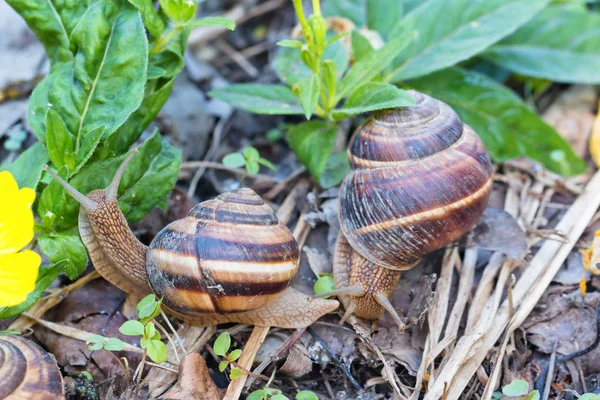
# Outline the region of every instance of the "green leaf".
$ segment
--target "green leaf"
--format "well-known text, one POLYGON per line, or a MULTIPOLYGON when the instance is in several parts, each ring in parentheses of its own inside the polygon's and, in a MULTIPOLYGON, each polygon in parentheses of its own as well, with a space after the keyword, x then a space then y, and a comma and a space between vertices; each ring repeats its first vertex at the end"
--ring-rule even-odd
POLYGON ((140 322, 145 323, 153 319, 160 314, 161 310, 161 306, 162 300, 156 301, 156 297, 154 294, 150 294, 142 299, 137 305, 138 315, 140 322))
MULTIPOLYGON (((48 230, 55 230, 56 226, 60 226, 61 220, 56 220, 56 218, 61 216, 61 208, 66 197, 67 196, 64 188, 57 180, 52 179, 48 185, 41 193, 37 206, 37 215, 41 218, 43 226, 48 230)), ((55 172, 63 179, 68 180, 68 170, 66 166, 55 172)))
POLYGON ((224 372, 227 367, 228 367, 229 363, 228 361, 221 361, 219 364, 218 368, 220 372, 224 372))
POLYGON ((320 177, 321 186, 326 189, 336 186, 341 183, 344 178, 350 171, 350 167, 347 154, 344 150, 333 154, 328 158, 320 177))
POLYGON ((223 158, 222 162, 226 167, 231 168, 238 168, 243 166, 247 163, 244 157, 241 153, 235 152, 227 155, 223 158))
POLYGON ((144 333, 144 325, 140 322, 136 320, 129 320, 122 324, 122 325, 119 329, 120 332, 125 335, 130 336, 142 336, 144 333))
POLYGON ((234 380, 242 376, 243 375, 243 371, 237 368, 231 368, 230 374, 229 376, 231 380, 234 380))
MULTIPOLYGON (((359 28, 366 24, 366 0, 327 0, 323 7, 323 15, 329 17, 333 17, 337 16, 349 19, 359 28)), ((401 1, 395 1, 398 3, 401 1)))
POLYGON ((104 345, 105 340, 103 336, 97 335, 91 335, 86 341, 87 346, 88 344, 88 349, 93 351, 102 349, 104 345))
POLYGON ((156 295, 154 294, 149 294, 140 300, 136 306, 136 310, 139 312, 144 309, 148 307, 154 307, 154 306, 156 302, 156 295))
POLYGON ((92 159, 95 160, 101 160, 118 156, 127 151, 130 146, 139 139, 145 128, 153 121, 160 110, 167 100, 172 90, 174 78, 169 80, 164 84, 157 87, 157 81, 149 81, 146 87, 145 96, 139 108, 132 113, 124 124, 120 126, 117 130, 98 146, 97 150, 92 159))
POLYGON ((274 171, 276 170, 276 167, 268 160, 261 157, 262 158, 259 158, 257 162, 262 165, 274 171))
POLYGON ((238 360, 242 353, 242 350, 240 349, 235 349, 237 350, 233 350, 227 357, 229 361, 234 361, 238 360))
POLYGON ((236 84, 220 89, 215 89, 209 92, 209 96, 226 102, 238 108, 260 114, 280 114, 284 115, 303 114, 303 112, 294 93, 285 86, 277 85, 247 84, 236 84))
MULTIPOLYGON (((277 54, 273 63, 273 67, 279 78, 289 86, 308 80, 311 75, 313 75, 313 71, 304 64, 300 56, 300 51, 292 48, 281 48, 277 54)), ((348 53, 342 43, 338 41, 328 45, 323 54, 322 61, 330 59, 335 63, 338 79, 342 75, 347 68, 349 60, 348 53)))
POLYGON ((19 156, 15 161, 8 165, 0 168, 0 171, 5 170, 11 172, 17 183, 20 188, 27 187, 35 189, 38 183, 42 173, 44 165, 48 162, 49 158, 48 152, 45 146, 41 142, 36 142, 19 156))
POLYGON ((584 172, 588 165, 575 154, 569 144, 551 127, 544 122, 536 113, 531 110, 510 90, 483 75, 458 68, 451 68, 408 83, 411 87, 440 99, 454 108, 464 122, 471 126, 479 135, 493 158, 500 161, 521 156, 526 156, 538 161, 550 170, 566 176, 574 175, 584 172))
POLYGON ((43 235, 38 238, 38 243, 43 253, 48 257, 51 262, 56 263, 64 260, 64 271, 71 280, 74 280, 84 271, 87 264, 87 256, 86 249, 81 240, 77 232, 62 232, 49 235, 43 235))
POLYGON ((74 59, 56 66, 53 70, 33 92, 30 101, 29 119, 34 132, 42 142, 45 142, 45 123, 39 120, 45 117, 45 110, 51 107, 61 116, 69 132, 74 135, 75 153, 79 153, 84 137, 99 127, 105 127, 105 137, 113 133, 142 102, 146 77, 148 44, 140 14, 128 3, 118 6, 115 2, 100 0, 88 8, 70 35, 71 45, 76 51, 74 59))
POLYGON ((44 1, 34 0, 7 0, 7 3, 11 6, 22 16, 44 46, 52 64, 65 61, 72 59, 73 55, 69 50, 70 43, 69 38, 72 28, 92 1, 79 1, 75 2, 62 0, 48 0, 44 1))
POLYGON ((372 82, 362 86, 357 90, 348 98, 343 107, 337 109, 332 112, 334 119, 339 120, 358 114, 382 109, 411 106, 415 104, 414 99, 407 92, 389 84, 372 82))
POLYGON ((158 340, 149 340, 147 347, 147 352, 150 359, 156 363, 160 363, 165 362, 168 358, 168 351, 166 345, 162 341, 158 340))
POLYGON ((196 11, 196 1, 192 0, 160 0, 159 2, 162 9, 169 18, 177 22, 188 21, 195 17, 196 11))
POLYGON ((216 355, 223 356, 227 353, 230 347, 231 343, 231 339, 229 333, 225 332, 222 332, 215 341, 214 346, 213 344, 213 349, 216 355))
POLYGON ((318 400, 318 398, 317 396, 314 392, 306 390, 304 390, 299 392, 298 392, 296 396, 296 400, 318 400))
POLYGON ((502 390, 503 394, 510 397, 514 397, 526 395, 529 393, 529 386, 528 381, 516 379, 518 380, 513 380, 510 384, 505 386, 502 390))
POLYGON ((128 0, 131 4, 135 6, 140 12, 145 26, 150 34, 155 37, 159 37, 163 32, 165 28, 164 24, 158 13, 154 8, 152 0, 128 0))
POLYGON ((538 390, 534 390, 528 395, 526 400, 540 400, 540 394, 538 390))
POLYGON ((108 338, 105 345, 104 344, 104 349, 108 351, 120 351, 124 349, 124 343, 120 340, 116 338, 108 338))
POLYGON ((221 26, 233 31, 235 29, 236 25, 234 21, 228 18, 222 17, 208 17, 187 22, 183 25, 191 27, 208 26, 221 26))
POLYGON ((247 171, 250 175, 254 175, 258 173, 260 169, 260 165, 255 161, 247 161, 246 165, 246 169, 247 171))
POLYGON ((351 32, 351 44, 355 62, 357 62, 369 55, 374 50, 367 38, 366 38, 361 34, 355 30, 351 32))
POLYGON ((263 389, 261 389, 251 393, 247 396, 246 400, 265 400, 267 399, 266 395, 267 397, 266 391, 263 389))
POLYGON ((20 335, 21 333, 22 332, 11 330, 0 330, 0 334, 3 335, 20 335))
POLYGON ((149 339, 153 339, 155 336, 157 332, 155 325, 151 322, 150 322, 146 324, 144 328, 144 337, 149 339))
POLYGON ((55 280, 63 270, 64 266, 62 262, 46 267, 40 267, 34 290, 28 294, 26 301, 18 305, 10 307, 0 308, 0 319, 10 318, 19 315, 28 309, 42 297, 45 291, 55 280))
POLYGON ((546 6, 549 0, 489 0, 477 2, 470 0, 429 0, 398 21, 390 36, 394 38, 407 35, 410 39, 410 43, 394 61, 392 70, 385 79, 396 82, 425 75, 456 64, 477 54, 514 31, 546 6))
POLYGON ((88 380, 91 381, 93 381, 93 378, 91 374, 87 371, 83 371, 78 375, 83 376, 88 380))
POLYGON ((301 48, 303 44, 301 41, 297 40, 281 40, 276 43, 276 45, 283 47, 295 49, 297 49, 301 48))
POLYGON ((274 395, 270 398, 273 400, 289 400, 289 398, 284 395, 280 393, 274 395))
MULTIPOLYGON (((335 284, 332 276, 321 276, 315 283, 313 289, 316 295, 323 293, 328 292, 335 289, 335 284)), ((327 296, 323 298, 327 298, 330 296, 327 296)))
POLYGON ((340 84, 339 92, 337 93, 336 102, 345 97, 350 95, 361 86, 373 80, 382 70, 386 68, 399 53, 402 49, 406 48, 410 38, 406 35, 396 37, 390 41, 384 46, 376 51, 372 52, 367 55, 360 61, 354 64, 343 78, 340 84))
POLYGON ((349 32, 343 32, 338 34, 337 34, 328 39, 324 44, 324 47, 327 47, 333 43, 346 36, 351 33, 349 32))
POLYGON ((313 74, 305 81, 298 83, 298 96, 305 115, 306 119, 310 119, 314 109, 318 103, 320 90, 320 80, 318 74, 313 74))
POLYGON ((260 157, 260 155, 257 149, 253 147, 246 147, 243 152, 244 158, 248 161, 257 161, 260 157))
POLYGON ((487 50, 485 54, 486 58, 503 67, 523 75, 548 79, 554 81, 570 83, 600 84, 600 14, 577 9, 567 6, 552 6, 547 8, 513 34, 487 50))
POLYGON ((336 133, 336 126, 326 121, 310 121, 290 127, 287 136, 287 140, 291 148, 296 154, 299 159, 307 168, 312 175, 320 182, 321 174, 334 146, 336 133))
MULTIPOLYGON (((578 400, 599 400, 600 398, 600 396, 591 393, 587 393, 582 395, 581 395, 578 400)), ((538 395, 539 397, 539 392, 538 395)))
POLYGON ((46 115, 46 144, 49 153, 50 159, 55 166, 59 169, 66 165, 72 172, 75 167, 75 160, 74 147, 72 135, 68 130, 64 122, 58 113, 52 109, 49 109, 46 115))
POLYGON ((91 157, 101 140, 106 130, 103 126, 90 131, 87 135, 83 137, 82 144, 79 152, 77 156, 77 165, 75 169, 70 174, 71 176, 77 173, 91 157))
POLYGON ((396 24, 402 17, 404 10, 404 1, 392 0, 366 0, 367 12, 367 28, 377 31, 381 35, 383 39, 388 39, 390 33, 396 24))

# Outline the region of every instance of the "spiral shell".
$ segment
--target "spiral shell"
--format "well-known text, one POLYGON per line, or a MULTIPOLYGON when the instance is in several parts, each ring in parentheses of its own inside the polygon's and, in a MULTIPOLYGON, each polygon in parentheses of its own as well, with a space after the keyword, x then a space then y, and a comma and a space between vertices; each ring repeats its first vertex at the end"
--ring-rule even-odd
POLYGON ((272 209, 251 189, 238 189, 197 205, 189 212, 186 218, 173 222, 159 232, 150 245, 146 262, 150 286, 158 296, 164 296, 164 303, 174 311, 187 316, 233 313, 258 309, 278 296, 289 286, 297 271, 299 262, 299 248, 292 234, 286 226, 280 223, 272 209))
POLYGON ((353 170, 342 183, 340 195, 340 218, 342 230, 352 247, 369 261, 387 268, 401 270, 424 255, 448 244, 465 234, 477 221, 483 212, 492 187, 491 164, 487 151, 476 133, 461 121, 457 114, 446 104, 421 93, 410 91, 417 103, 413 107, 380 111, 356 130, 348 146, 349 160, 353 170))
POLYGON ((0 399, 13 400, 57 400, 65 398, 61 373, 53 356, 45 351, 35 343, 17 336, 9 335, 0 335, 0 399))

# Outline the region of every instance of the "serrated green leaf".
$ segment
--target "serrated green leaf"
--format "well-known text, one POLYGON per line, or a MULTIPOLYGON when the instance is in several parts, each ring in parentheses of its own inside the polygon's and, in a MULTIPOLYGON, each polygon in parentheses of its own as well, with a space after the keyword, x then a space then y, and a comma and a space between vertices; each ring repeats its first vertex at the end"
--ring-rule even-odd
POLYGON ((1 167, 0 171, 10 171, 20 188, 26 187, 35 189, 40 179, 43 170, 43 166, 49 161, 49 156, 46 148, 41 142, 36 142, 20 155, 15 161, 8 165, 1 167))
POLYGON ((386 80, 396 82, 421 76, 454 65, 475 55, 513 32, 546 6, 550 0, 489 0, 478 2, 467 0, 431 0, 424 3, 399 20, 389 36, 393 38, 407 36, 410 40, 409 45, 395 58, 392 69, 386 76, 386 80))
POLYGON ((523 75, 543 78, 558 82, 600 84, 600 24, 600 14, 572 8, 566 5, 548 7, 510 36, 493 46, 484 53, 486 58, 503 67, 523 75))
POLYGON ((159 37, 163 32, 165 28, 164 24, 158 13, 154 8, 152 0, 128 0, 131 4, 135 6, 141 13, 144 24, 150 34, 155 37, 159 37))
POLYGON ((152 361, 159 364, 166 361, 168 357, 168 351, 166 345, 162 341, 156 340, 152 340, 148 342, 147 349, 148 355, 152 361))
POLYGON ((227 357, 229 361, 236 361, 242 354, 242 350, 240 349, 236 349, 229 353, 227 357))
POLYGON ((527 381, 518 379, 513 381, 508 385, 504 386, 502 390, 503 394, 510 397, 514 397, 526 395, 529 393, 529 385, 527 381))
POLYGON ((483 75, 459 68, 452 68, 432 74, 426 77, 408 82, 409 86, 446 102, 460 115, 461 119, 478 133, 493 158, 500 161, 521 156, 529 157, 539 162, 550 170, 566 176, 574 175, 584 172, 587 167, 586 163, 576 155, 568 143, 558 133, 531 110, 510 90, 483 75))
POLYGON ((142 336, 144 333, 144 325, 140 322, 136 320, 129 320, 124 323, 123 323, 119 329, 120 332, 125 335, 130 336, 142 336))
POLYGON ((324 121, 310 121, 290 127, 288 131, 287 140, 291 148, 296 154, 299 159, 307 168, 312 175, 320 182, 321 174, 334 146, 336 133, 336 125, 324 121))
POLYGON ((304 112, 306 119, 310 119, 315 107, 318 103, 320 90, 320 80, 318 75, 313 74, 305 81, 298 83, 298 94, 299 100, 304 112))
POLYGON ((229 376, 231 380, 234 380, 242 376, 243 375, 243 371, 237 368, 231 368, 230 374, 229 376))
POLYGON ((84 271, 87 264, 87 256, 86 249, 77 232, 60 232, 49 235, 43 235, 38 237, 38 243, 43 253, 48 257, 51 262, 56 263, 64 260, 64 271, 71 280, 74 280, 84 271))
POLYGON ((42 297, 45 291, 55 280, 62 271, 64 267, 63 262, 60 262, 47 267, 40 267, 34 290, 28 294, 26 301, 18 305, 10 307, 0 308, 0 319, 10 318, 19 315, 28 309, 42 297))
MULTIPOLYGON (((305 65, 300 56, 300 52, 296 49, 288 48, 280 48, 273 62, 273 68, 280 79, 289 86, 305 81, 313 74, 313 71, 305 65)), ((328 45, 323 54, 322 61, 327 60, 331 60, 335 63, 338 79, 346 70, 348 65, 349 59, 348 53, 342 43, 338 41, 328 45)))
POLYGON ((333 111, 332 116, 337 120, 341 120, 350 116, 376 110, 391 108, 411 106, 415 104, 414 99, 405 91, 393 85, 382 83, 373 82, 364 85, 357 90, 350 96, 342 107, 333 111))
POLYGON ((304 43, 298 40, 281 40, 276 43, 276 45, 287 48, 298 49, 302 47, 303 44, 304 43))
POLYGON ((361 34, 355 30, 351 34, 351 44, 355 62, 357 62, 361 60, 370 54, 374 50, 367 38, 366 38, 361 34))
POLYGON ((304 390, 299 392, 298 392, 296 396, 296 400, 318 400, 318 398, 317 396, 314 392, 306 390, 304 390))
POLYGON ((222 332, 217 338, 213 346, 213 349, 216 355, 223 356, 228 352, 231 344, 231 339, 229 333, 225 332, 222 332))
POLYGON ((108 338, 105 345, 104 344, 104 349, 108 351, 120 351, 124 349, 124 343, 120 340, 116 338, 108 338))
POLYGON ((107 136, 113 133, 142 102, 146 77, 148 45, 140 13, 128 3, 119 4, 106 0, 99 0, 89 7, 77 24, 70 36, 71 45, 75 52, 75 58, 57 65, 45 79, 45 83, 34 90, 30 100, 30 111, 28 115, 32 128, 41 141, 45 142, 45 123, 39 120, 45 117, 45 109, 52 108, 62 117, 67 128, 74 136, 75 151, 78 155, 84 136, 103 125, 107 136))
POLYGON ((286 115, 303 114, 302 108, 293 92, 285 86, 277 85, 247 84, 237 84, 219 89, 215 89, 209 92, 209 96, 226 102, 238 108, 260 114, 279 114, 286 115))
POLYGON ((99 335, 91 335, 86 341, 87 346, 88 344, 88 349, 93 351, 101 349, 104 346, 105 338, 99 335))
POLYGON ((64 122, 58 113, 52 109, 49 109, 46 115, 46 144, 49 153, 50 159, 55 166, 59 169, 66 165, 72 172, 75 167, 75 162, 74 145, 72 135, 68 130, 64 122))
POLYGON ((247 163, 244 157, 241 153, 234 152, 236 153, 231 153, 225 156, 222 161, 223 165, 224 165, 229 168, 238 168, 243 166, 247 163))
POLYGON ((206 26, 221 26, 233 31, 235 29, 236 25, 234 21, 228 18, 222 17, 209 17, 190 21, 185 23, 185 26, 193 27, 206 26))
POLYGON ((218 368, 220 372, 224 372, 227 367, 229 364, 229 362, 227 361, 221 361, 219 364, 218 368))
POLYGON ((402 36, 397 36, 381 48, 366 55, 363 59, 352 66, 343 78, 336 98, 336 102, 347 96, 349 96, 360 87, 372 80, 391 63, 394 58, 406 47, 410 39, 406 34, 402 36))

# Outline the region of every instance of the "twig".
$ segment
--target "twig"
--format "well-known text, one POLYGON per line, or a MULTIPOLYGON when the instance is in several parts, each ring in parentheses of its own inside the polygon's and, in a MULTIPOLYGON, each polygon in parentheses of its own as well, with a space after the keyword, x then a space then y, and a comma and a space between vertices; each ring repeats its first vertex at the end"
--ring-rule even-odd
POLYGON ((225 40, 222 39, 217 41, 217 47, 221 50, 226 54, 246 72, 249 76, 253 78, 257 77, 259 73, 257 69, 239 52, 234 48, 228 44, 225 40))
POLYGON ((304 166, 297 169, 284 180, 278 183, 265 194, 263 198, 267 200, 271 200, 275 198, 281 191, 285 189, 289 183, 301 175, 307 170, 304 166))
POLYGON ((180 337, 177 331, 178 330, 175 330, 168 317, 161 308, 161 315, 176 338, 177 341, 184 354, 186 354, 186 350, 180 337))
POLYGON ((148 361, 146 361, 146 364, 151 366, 154 367, 168 371, 174 373, 178 374, 179 372, 179 371, 173 368, 171 368, 158 364, 148 361))
POLYGON ((159 327, 159 328, 167 338, 173 349, 175 357, 177 361, 177 365, 178 364, 182 361, 181 360, 178 353, 177 348, 171 337, 166 330, 158 321, 154 320, 155 325, 159 327))
POLYGON ((548 400, 550 391, 551 387, 552 379, 554 373, 554 369, 556 358, 556 350, 558 342, 559 341, 555 341, 551 355, 548 368, 548 373, 546 379, 545 386, 543 392, 542 399, 544 400, 548 400))
POLYGON ((145 363, 147 354, 147 350, 145 348, 144 350, 142 358, 142 359, 136 370, 136 375, 137 377, 136 382, 136 386, 134 394, 135 397, 137 397, 139 390, 143 368, 143 367, 145 363))
POLYGON ((327 344, 318 334, 313 328, 309 326, 307 330, 323 347, 325 350, 346 376, 355 389, 358 391, 362 390, 362 387, 360 385, 352 375, 349 370, 349 367, 344 366, 340 360, 327 344))

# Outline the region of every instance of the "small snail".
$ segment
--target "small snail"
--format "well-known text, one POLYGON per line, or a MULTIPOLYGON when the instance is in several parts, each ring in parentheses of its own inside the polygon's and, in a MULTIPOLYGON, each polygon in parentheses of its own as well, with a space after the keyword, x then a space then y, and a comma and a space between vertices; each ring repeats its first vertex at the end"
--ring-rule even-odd
POLYGON ((380 317, 384 310, 388 311, 402 329, 403 323, 391 304, 389 299, 402 272, 415 266, 423 255, 443 247, 458 239, 472 228, 484 211, 493 184, 491 165, 487 151, 476 133, 462 122, 450 106, 426 95, 411 91, 417 105, 411 107, 380 111, 358 128, 351 139, 348 148, 349 161, 353 170, 340 185, 339 216, 341 231, 335 246, 333 273, 337 289, 319 296, 338 294, 347 309, 343 321, 352 313, 359 317, 372 320, 380 317))
POLYGON ((138 151, 133 151, 122 163, 108 187, 103 190, 93 190, 86 197, 46 167, 47 171, 80 203, 79 224, 80 234, 96 270, 107 280, 127 293, 141 297, 153 292, 163 299, 163 303, 174 315, 196 324, 209 325, 227 322, 237 322, 263 326, 274 326, 292 328, 307 326, 322 315, 335 309, 339 305, 334 301, 311 302, 309 297, 289 287, 298 269, 299 261, 299 249, 294 237, 287 227, 279 222, 273 210, 251 189, 237 189, 192 207, 186 218, 173 222, 159 232, 148 248, 134 236, 117 204, 117 194, 120 181, 127 165, 138 151))
POLYGON ((61 400, 65 398, 63 384, 63 379, 56 361, 52 355, 44 351, 40 346, 26 339, 12 335, 0 335, 0 400, 61 400))

